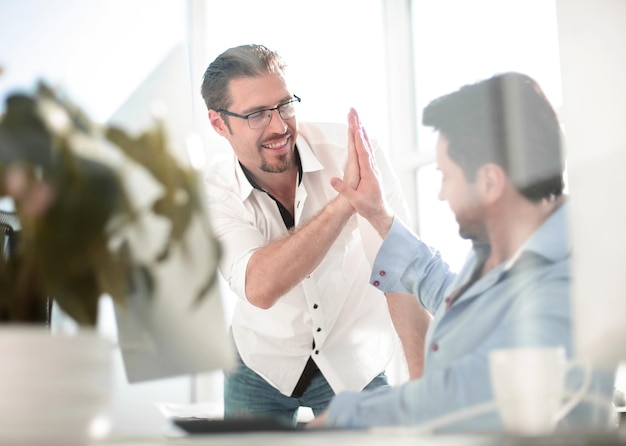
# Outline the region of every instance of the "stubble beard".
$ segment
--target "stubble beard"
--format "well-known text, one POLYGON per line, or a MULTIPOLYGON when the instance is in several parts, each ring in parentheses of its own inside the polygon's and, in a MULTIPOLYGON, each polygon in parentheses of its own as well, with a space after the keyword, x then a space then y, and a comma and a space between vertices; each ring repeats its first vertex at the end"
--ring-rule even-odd
POLYGON ((262 159, 262 162, 260 168, 262 171, 270 173, 282 173, 291 169, 294 165, 293 156, 290 154, 286 154, 281 156, 272 164, 268 163, 266 159, 262 159))
POLYGON ((261 162, 260 169, 265 172, 272 173, 282 173, 287 171, 291 169, 295 164, 295 160, 294 151, 292 150, 276 158, 274 158, 272 163, 268 162, 268 161, 264 155, 262 148, 260 154, 261 158, 261 162))
POLYGON ((470 226, 467 225, 463 226, 459 223, 459 236, 463 239, 471 241, 473 243, 484 243, 488 242, 488 237, 485 228, 482 227, 470 226))

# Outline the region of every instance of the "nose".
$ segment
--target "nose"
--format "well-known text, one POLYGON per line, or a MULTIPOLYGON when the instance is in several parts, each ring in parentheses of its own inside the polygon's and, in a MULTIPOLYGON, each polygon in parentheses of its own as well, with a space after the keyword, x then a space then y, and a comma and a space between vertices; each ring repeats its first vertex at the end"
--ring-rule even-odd
POLYGON ((281 118, 279 111, 275 109, 271 111, 272 115, 268 128, 273 131, 277 133, 282 133, 286 130, 287 126, 286 122, 281 118))

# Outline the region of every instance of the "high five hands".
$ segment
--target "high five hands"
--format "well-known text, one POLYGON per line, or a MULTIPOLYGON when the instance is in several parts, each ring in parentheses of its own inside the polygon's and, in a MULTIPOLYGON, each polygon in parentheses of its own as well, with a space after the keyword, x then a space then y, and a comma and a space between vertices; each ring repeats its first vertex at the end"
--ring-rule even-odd
POLYGON ((355 109, 351 108, 348 117, 349 130, 348 135, 348 158, 343 179, 335 177, 331 179, 331 184, 336 191, 347 200, 354 210, 367 219, 383 238, 387 235, 393 221, 393 215, 386 202, 383 190, 381 176, 377 166, 373 151, 372 145, 355 109))

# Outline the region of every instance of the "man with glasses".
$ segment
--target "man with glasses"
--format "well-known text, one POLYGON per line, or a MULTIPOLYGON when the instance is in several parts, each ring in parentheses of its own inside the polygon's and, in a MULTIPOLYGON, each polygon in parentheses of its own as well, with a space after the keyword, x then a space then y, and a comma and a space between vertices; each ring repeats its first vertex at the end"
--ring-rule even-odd
MULTIPOLYGON (((402 308, 404 301, 412 306, 413 297, 398 295, 389 308, 384 294, 368 285, 370 264, 367 255, 375 252, 382 240, 365 220, 355 215, 348 201, 338 195, 330 185, 330 178, 339 176, 352 183, 359 178, 357 170, 343 171, 347 163, 349 134, 360 126, 356 112, 351 110, 348 118, 350 125, 298 123, 296 112, 301 99, 289 90, 285 76, 286 66, 278 54, 260 45, 247 45, 229 49, 215 59, 204 73, 202 92, 212 127, 231 144, 235 157, 212 167, 207 175, 209 203, 214 228, 223 248, 220 271, 238 297, 231 326, 234 340, 241 360, 236 370, 226 371, 224 394, 225 417, 252 415, 279 418, 295 424, 299 407, 310 407, 316 415, 325 408, 334 394, 346 390, 359 391, 387 385, 385 369, 393 354, 396 336, 394 324, 407 354, 411 376, 421 374, 421 344, 430 315, 417 307, 402 308), (402 323, 412 309, 420 312, 416 317, 424 323, 411 326, 402 323)), ((385 186, 387 202, 401 218, 406 219, 408 215, 399 183, 376 144, 376 155, 385 186)))

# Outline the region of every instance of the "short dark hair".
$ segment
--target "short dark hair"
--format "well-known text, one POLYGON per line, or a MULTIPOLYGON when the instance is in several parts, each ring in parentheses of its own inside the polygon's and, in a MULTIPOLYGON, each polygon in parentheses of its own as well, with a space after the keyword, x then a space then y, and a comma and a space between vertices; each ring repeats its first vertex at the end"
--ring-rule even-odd
POLYGON ((278 53, 258 44, 251 44, 231 48, 223 52, 209 65, 204 74, 201 93, 207 107, 214 110, 227 109, 231 104, 232 100, 228 86, 231 80, 243 77, 254 77, 270 73, 284 73, 286 65, 278 53))
POLYGON ((519 192, 533 202, 562 195, 564 186, 563 174, 564 162, 562 151, 562 135, 557 115, 537 82, 525 74, 508 72, 465 86, 454 92, 433 100, 423 111, 423 125, 433 127, 448 139, 448 156, 461 167, 468 181, 474 181, 478 170, 483 164, 494 163, 503 168, 519 192))

